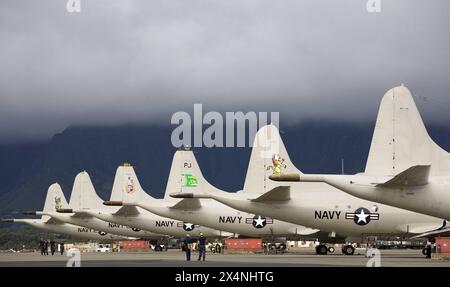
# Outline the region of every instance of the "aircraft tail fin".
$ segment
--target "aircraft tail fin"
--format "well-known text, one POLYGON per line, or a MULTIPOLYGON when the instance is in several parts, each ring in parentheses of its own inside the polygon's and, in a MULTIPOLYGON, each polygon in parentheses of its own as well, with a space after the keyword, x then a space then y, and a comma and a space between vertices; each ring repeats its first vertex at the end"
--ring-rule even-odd
POLYGON ((71 209, 75 210, 104 209, 103 201, 97 194, 90 178, 89 174, 85 171, 78 173, 75 179, 69 203, 71 209))
POLYGON ((267 125, 260 128, 255 137, 245 181, 243 192, 263 194, 278 186, 278 183, 269 179, 269 176, 276 174, 293 173, 299 174, 301 173, 294 165, 291 161, 283 142, 280 136, 279 131, 274 125, 267 125))
POLYGON ((413 166, 422 165, 430 165, 430 175, 440 175, 450 173, 450 154, 438 146, 430 137, 426 129, 416 105, 409 89, 402 85, 395 87, 390 90, 383 96, 379 109, 371 145, 365 171, 366 174, 380 176, 393 176, 413 166))
POLYGON ((176 151, 174 155, 165 193, 164 200, 171 201, 178 201, 178 199, 172 198, 169 194, 192 193, 201 193, 222 192, 222 191, 210 184, 204 177, 192 150, 185 148, 176 151))
MULTIPOLYGON (((54 212, 58 209, 65 209, 69 207, 69 206, 61 188, 59 184, 57 183, 53 183, 48 189, 46 198, 43 210, 45 212, 54 212)), ((42 215, 42 220, 46 222, 51 219, 50 218, 50 217, 46 215, 42 215)))
POLYGON ((133 167, 129 163, 125 163, 117 168, 112 190, 110 201, 138 202, 142 201, 151 200, 155 199, 145 192, 141 186, 137 176, 133 167))

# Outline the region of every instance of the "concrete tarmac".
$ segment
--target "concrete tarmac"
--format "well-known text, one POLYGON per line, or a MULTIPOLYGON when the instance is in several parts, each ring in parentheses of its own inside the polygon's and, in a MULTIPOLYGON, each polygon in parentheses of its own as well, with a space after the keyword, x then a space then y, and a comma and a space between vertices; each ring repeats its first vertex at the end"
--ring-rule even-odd
MULTIPOLYGON (((185 254, 179 250, 170 250, 166 252, 131 252, 109 253, 81 253, 81 267, 90 267, 102 266, 111 267, 199 267, 203 266, 214 267, 317 267, 365 267, 369 259, 362 255, 345 256, 339 253, 324 255, 316 255, 313 250, 305 250, 281 254, 217 254, 207 253, 207 261, 197 261, 198 253, 192 252, 192 261, 185 261, 185 254)), ((450 267, 450 260, 425 259, 420 250, 409 250, 381 250, 381 266, 388 267, 450 267)), ((43 256, 36 252, 34 253, 0 253, 0 267, 65 267, 70 257, 65 255, 43 256)))

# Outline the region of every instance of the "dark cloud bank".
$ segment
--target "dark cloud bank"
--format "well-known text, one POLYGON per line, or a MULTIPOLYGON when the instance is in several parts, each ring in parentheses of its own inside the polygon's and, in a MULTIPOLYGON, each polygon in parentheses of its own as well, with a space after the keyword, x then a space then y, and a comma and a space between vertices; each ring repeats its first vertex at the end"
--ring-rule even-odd
POLYGON ((24 1, 0 1, 0 141, 44 139, 72 124, 95 124, 152 123, 169 125, 171 114, 179 110, 192 111, 194 103, 204 103, 204 110, 233 111, 279 111, 288 122, 296 123, 305 119, 326 119, 342 121, 374 121, 379 101, 386 90, 404 82, 417 97, 419 107, 426 121, 445 124, 449 121, 450 101, 450 40, 448 36, 450 1, 382 0, 382 13, 367 13, 364 0, 324 1, 92 1, 82 0, 81 14, 70 14, 65 11, 65 1, 56 0, 24 1))

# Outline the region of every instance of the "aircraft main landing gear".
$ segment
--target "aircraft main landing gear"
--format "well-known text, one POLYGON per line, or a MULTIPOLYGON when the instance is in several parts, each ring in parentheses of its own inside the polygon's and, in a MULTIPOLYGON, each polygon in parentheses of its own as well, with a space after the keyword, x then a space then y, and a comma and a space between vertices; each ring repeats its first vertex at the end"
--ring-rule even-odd
POLYGON ((316 254, 322 255, 326 255, 328 253, 333 253, 335 252, 335 248, 331 246, 329 247, 323 244, 320 244, 316 246, 316 254))
POLYGON ((355 248, 353 246, 349 245, 346 245, 342 247, 342 253, 345 255, 353 255, 355 251, 355 248))
POLYGON ((317 245, 316 248, 316 253, 320 255, 326 255, 328 251, 327 247, 325 245, 319 244, 321 245, 317 245))

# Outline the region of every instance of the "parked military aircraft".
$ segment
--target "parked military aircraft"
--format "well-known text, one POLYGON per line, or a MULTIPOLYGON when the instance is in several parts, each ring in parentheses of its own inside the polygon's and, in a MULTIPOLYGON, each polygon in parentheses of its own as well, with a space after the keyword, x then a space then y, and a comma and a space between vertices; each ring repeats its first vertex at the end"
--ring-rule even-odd
MULTIPOLYGON (((192 236, 197 236, 201 233, 211 238, 227 237, 232 236, 232 234, 197 225, 185 220, 176 220, 156 215, 138 207, 130 206, 117 207, 112 204, 103 205, 103 201, 96 194, 93 187, 84 191, 84 195, 91 205, 79 208, 73 211, 92 217, 105 223, 127 226, 166 235, 171 237, 180 238, 185 237, 188 233, 192 236)), ((132 167, 127 163, 117 169, 110 200, 106 203, 121 201, 125 194, 133 195, 138 194, 142 189, 132 167)))
MULTIPOLYGON (((298 174, 299 172, 291 162, 277 129, 270 125, 260 129, 256 137, 247 174, 251 184, 246 184, 242 193, 228 193, 215 190, 199 193, 175 192, 172 196, 178 198, 211 198, 233 208, 247 212, 254 213, 328 232, 330 238, 320 240, 327 242, 334 238, 348 243, 365 241, 368 236, 401 237, 409 237, 444 228, 447 222, 442 219, 424 215, 360 199, 342 192, 335 188, 323 183, 284 183, 280 187, 280 183, 269 180, 269 176, 283 174, 298 174)), ((348 244, 343 247, 343 254, 353 254, 354 248, 348 244)), ((321 244, 316 249, 319 254, 325 254, 327 250, 325 244, 321 244)))
MULTIPOLYGON (((62 222, 47 215, 42 215, 40 219, 2 219, 3 222, 25 223, 34 227, 54 233, 63 234, 83 239, 92 240, 115 240, 126 239, 126 237, 109 234, 103 231, 99 231, 94 229, 79 226, 62 222)), ((68 208, 67 202, 59 184, 55 183, 49 187, 46 198, 43 211, 46 212, 50 212, 54 211, 58 208, 68 208)), ((31 215, 36 214, 35 212, 27 212, 31 215)))
POLYGON ((409 89, 402 85, 389 90, 384 96, 381 102, 366 166, 364 173, 353 175, 307 175, 299 173, 287 175, 285 174, 272 176, 274 180, 318 181, 327 183, 357 197, 390 205, 450 220, 450 198, 448 194, 450 187, 450 154, 435 143, 428 134, 409 89))
POLYGON ((57 208, 56 210, 37 212, 35 213, 49 216, 61 222, 72 224, 112 234, 129 237, 136 238, 156 239, 162 237, 162 235, 152 233, 139 229, 118 224, 113 224, 97 219, 83 211, 88 210, 99 205, 101 208, 103 200, 96 195, 93 185, 88 174, 85 171, 78 174, 75 179, 74 184, 69 202, 69 208, 57 208))
POLYGON ((127 192, 126 188, 122 188, 123 201, 113 202, 108 203, 113 204, 137 207, 147 210, 158 215, 184 221, 188 221, 215 229, 222 230, 232 233, 250 237, 295 237, 304 236, 317 233, 319 231, 294 224, 268 218, 262 216, 239 211, 217 202, 208 200, 190 199, 174 199, 169 196, 171 192, 192 192, 196 193, 208 190, 212 192, 222 192, 213 186, 204 178, 193 153, 191 150, 185 148, 175 152, 168 180, 164 199, 155 199, 144 192, 138 183, 139 182, 131 166, 127 173, 123 175, 125 180, 132 180, 135 184, 135 191, 132 193, 127 192))

